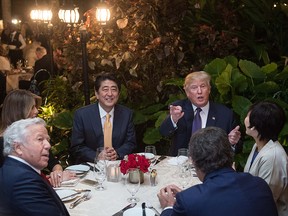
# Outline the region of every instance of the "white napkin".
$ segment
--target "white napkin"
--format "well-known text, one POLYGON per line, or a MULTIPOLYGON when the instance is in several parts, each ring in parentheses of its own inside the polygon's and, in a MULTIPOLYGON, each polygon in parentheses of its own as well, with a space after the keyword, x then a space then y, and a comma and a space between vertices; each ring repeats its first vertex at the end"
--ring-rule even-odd
POLYGON ((169 159, 168 162, 170 165, 182 165, 184 163, 188 160, 188 157, 184 156, 180 156, 178 157, 174 157, 169 159))
POLYGON ((69 186, 73 186, 72 187, 77 185, 77 184, 80 180, 80 178, 76 178, 74 179, 73 179, 61 182, 61 186, 67 186, 65 187, 69 186))

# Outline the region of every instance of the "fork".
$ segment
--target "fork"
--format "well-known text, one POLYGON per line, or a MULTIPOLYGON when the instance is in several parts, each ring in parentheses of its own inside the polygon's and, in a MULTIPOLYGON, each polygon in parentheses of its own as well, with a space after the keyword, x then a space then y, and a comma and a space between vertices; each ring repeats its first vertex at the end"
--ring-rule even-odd
POLYGON ((71 209, 73 208, 84 201, 85 201, 89 200, 92 196, 90 192, 88 191, 86 192, 85 192, 83 196, 82 196, 72 203, 70 204, 69 208, 71 209))

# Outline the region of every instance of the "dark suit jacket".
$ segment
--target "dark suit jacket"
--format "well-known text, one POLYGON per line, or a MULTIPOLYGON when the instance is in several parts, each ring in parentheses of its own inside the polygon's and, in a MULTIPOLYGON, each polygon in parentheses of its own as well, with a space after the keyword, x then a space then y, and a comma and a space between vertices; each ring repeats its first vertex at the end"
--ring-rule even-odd
POLYGON ((12 158, 7 157, 5 160, 3 165, 0 169, 0 195, 0 215, 11 216, 9 215, 18 216, 68 216, 69 214, 64 205, 52 187, 34 170, 29 166, 23 163, 12 158))
MULTIPOLYGON (((172 138, 172 143, 170 153, 173 157, 177 155, 178 149, 183 148, 187 148, 191 137, 193 120, 194 118, 194 113, 192 105, 189 99, 182 100, 176 101, 173 105, 177 106, 181 106, 184 113, 184 116, 179 120, 177 124, 177 128, 175 129, 171 121, 170 115, 164 120, 160 127, 160 132, 163 136, 172 138)), ((233 112, 225 106, 220 104, 214 103, 210 101, 209 104, 210 104, 209 111, 207 119, 206 127, 211 126, 219 127, 226 131, 228 135, 231 130, 237 126, 237 122, 235 120, 233 112)), ((238 145, 236 151, 236 152, 240 151, 241 145, 238 145)))
MULTIPOLYGON (((94 162, 97 147, 103 147, 104 143, 104 139, 100 116, 98 102, 81 108, 76 111, 74 115, 72 134, 71 144, 70 151, 75 163, 90 162, 94 162)), ((133 115, 131 110, 123 106, 116 104, 114 108, 113 128, 112 135, 112 145, 122 159, 126 154, 130 154, 136 146, 136 139, 134 127, 132 120, 133 115)))
POLYGON ((265 181, 259 177, 255 177, 247 173, 237 173, 231 168, 223 168, 210 173, 206 175, 202 184, 196 185, 189 188, 188 189, 176 194, 176 202, 173 209, 167 209, 162 212, 160 216, 230 216, 277 216, 278 214, 271 190, 265 181))

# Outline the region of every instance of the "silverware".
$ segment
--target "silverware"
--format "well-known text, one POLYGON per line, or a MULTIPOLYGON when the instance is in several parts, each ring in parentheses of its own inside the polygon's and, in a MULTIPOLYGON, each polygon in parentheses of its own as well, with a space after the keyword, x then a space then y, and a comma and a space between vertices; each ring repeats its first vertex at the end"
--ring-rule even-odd
POLYGON ((163 155, 159 157, 156 162, 155 165, 157 164, 166 158, 167 158, 167 157, 163 155))
POLYGON ((145 202, 143 202, 142 205, 142 216, 146 216, 145 206, 145 202))
POLYGON ((76 192, 72 194, 61 198, 61 200, 62 200, 73 197, 76 195, 82 193, 80 192, 76 192))
POLYGON ((75 207, 79 204, 83 202, 83 201, 87 201, 88 200, 92 197, 91 193, 87 191, 86 193, 85 191, 85 194, 79 198, 74 202, 70 204, 69 208, 71 209, 75 207))
POLYGON ((119 216, 123 215, 124 211, 126 211, 126 210, 134 207, 135 205, 136 207, 136 203, 132 203, 130 204, 119 211, 112 215, 113 216, 119 216))
POLYGON ((160 214, 157 210, 157 209, 152 206, 151 203, 147 202, 146 203, 146 207, 152 209, 154 211, 156 216, 160 216, 160 214))
POLYGON ((79 192, 91 192, 91 190, 89 189, 73 189, 74 191, 79 192))

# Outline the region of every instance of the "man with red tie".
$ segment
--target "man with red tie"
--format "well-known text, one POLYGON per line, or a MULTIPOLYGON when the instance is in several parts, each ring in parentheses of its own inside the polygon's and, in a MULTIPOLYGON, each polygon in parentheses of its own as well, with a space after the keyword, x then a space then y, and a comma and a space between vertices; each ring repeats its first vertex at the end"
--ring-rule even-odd
POLYGON ((203 71, 196 72, 192 72, 185 77, 184 88, 187 98, 187 99, 177 101, 170 105, 170 113, 160 126, 160 132, 163 136, 172 138, 172 143, 170 151, 170 155, 176 156, 179 148, 188 148, 188 145, 191 135, 199 129, 211 126, 219 127, 226 131, 227 134, 232 147, 237 152, 241 151, 242 146, 239 140, 241 136, 239 129, 240 128, 237 124, 234 117, 233 111, 223 105, 215 103, 209 100, 211 89, 210 82, 211 78, 209 74, 203 71))
POLYGON ((41 170, 45 168, 48 165, 50 144, 50 138, 47 131, 45 121, 39 118, 31 118, 27 119, 16 121, 7 128, 4 133, 4 155, 7 156, 0 170, 0 215, 35 216, 70 216, 66 208, 48 181, 41 176, 41 170))

